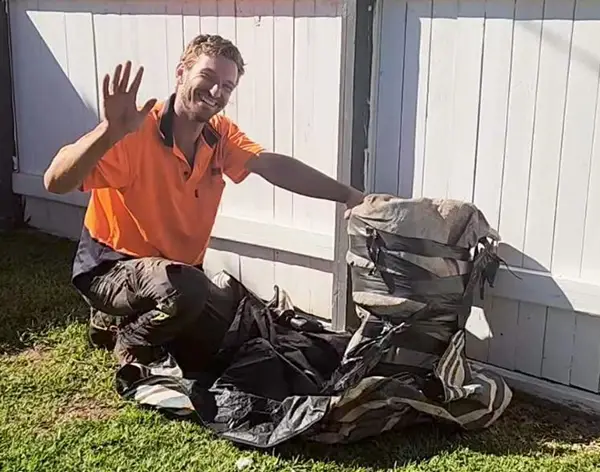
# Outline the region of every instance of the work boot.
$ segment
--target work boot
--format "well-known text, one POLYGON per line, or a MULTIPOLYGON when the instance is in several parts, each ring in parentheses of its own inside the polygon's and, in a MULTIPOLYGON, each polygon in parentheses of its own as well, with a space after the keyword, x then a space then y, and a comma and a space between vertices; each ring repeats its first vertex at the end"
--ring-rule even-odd
POLYGON ((122 321, 117 317, 107 314, 93 308, 91 307, 88 331, 89 340, 96 348, 104 348, 111 351, 115 346, 117 330, 122 321))

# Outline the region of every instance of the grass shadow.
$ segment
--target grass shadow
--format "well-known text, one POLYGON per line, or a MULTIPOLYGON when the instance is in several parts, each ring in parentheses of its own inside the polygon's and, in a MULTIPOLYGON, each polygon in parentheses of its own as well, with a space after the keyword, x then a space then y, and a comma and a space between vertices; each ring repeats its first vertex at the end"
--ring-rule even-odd
POLYGON ((322 444, 294 442, 279 448, 274 452, 283 458, 290 460, 300 458, 333 463, 341 467, 351 466, 378 469, 391 469, 429 460, 434 457, 464 450, 497 457, 550 455, 557 457, 573 455, 582 451, 600 453, 600 419, 565 409, 553 404, 521 394, 516 394, 513 402, 506 412, 492 427, 484 431, 464 432, 453 427, 430 424, 409 428, 347 446, 334 448, 322 444))
MULTIPOLYGON (((600 462, 600 419, 559 408, 552 404, 517 394, 512 404, 502 417, 490 429, 470 433, 443 426, 421 425, 350 445, 334 447, 322 444, 293 441, 269 452, 292 464, 328 463, 341 470, 356 468, 363 470, 386 470, 453 456, 460 462, 462 456, 471 458, 478 454, 488 457, 497 457, 501 463, 514 464, 515 458, 573 457, 583 452, 593 452, 600 462)), ((87 311, 85 305, 70 283, 71 262, 76 248, 73 242, 30 231, 18 231, 10 234, 0 233, 0 353, 18 351, 34 345, 38 341, 49 342, 43 335, 57 328, 67 328, 72 322, 86 321, 87 311)), ((91 365, 84 373, 78 365, 78 372, 89 380, 94 379, 94 396, 110 386, 107 380, 99 391, 95 374, 96 365, 91 365)), ((66 363, 74 354, 70 352, 65 359, 66 363)), ((107 379, 112 377, 106 370, 107 379)))
POLYGON ((31 230, 24 230, 0 234, 0 353, 12 353, 31 346, 51 329, 67 326, 75 321, 85 320, 88 315, 85 304, 70 283, 71 265, 76 247, 74 242, 39 233, 31 230))

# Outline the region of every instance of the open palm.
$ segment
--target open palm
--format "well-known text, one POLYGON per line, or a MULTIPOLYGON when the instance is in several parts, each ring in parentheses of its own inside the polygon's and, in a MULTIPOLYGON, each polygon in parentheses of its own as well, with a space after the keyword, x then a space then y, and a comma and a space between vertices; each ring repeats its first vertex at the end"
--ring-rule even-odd
POLYGON ((141 82, 143 74, 143 67, 139 68, 132 82, 130 87, 128 87, 132 66, 131 61, 127 61, 124 66, 121 64, 117 65, 111 80, 108 74, 104 77, 103 84, 103 106, 104 116, 108 124, 109 128, 115 137, 120 138, 138 129, 156 102, 156 99, 149 99, 140 110, 136 105, 137 95, 141 82))

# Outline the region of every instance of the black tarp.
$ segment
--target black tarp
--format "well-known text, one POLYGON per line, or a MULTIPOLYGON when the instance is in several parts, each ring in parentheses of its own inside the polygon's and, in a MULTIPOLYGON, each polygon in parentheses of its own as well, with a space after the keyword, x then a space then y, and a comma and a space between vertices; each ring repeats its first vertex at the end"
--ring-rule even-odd
POLYGON ((511 392, 501 377, 489 371, 474 369, 466 359, 464 321, 471 307, 474 289, 492 281, 498 265, 493 239, 480 212, 472 205, 453 202, 450 211, 440 210, 437 233, 446 233, 445 239, 401 234, 403 224, 410 222, 410 232, 428 227, 443 204, 376 197, 365 202, 349 220, 350 246, 348 260, 353 272, 353 295, 363 322, 355 334, 330 332, 295 308, 284 290, 277 290, 275 298, 268 303, 247 291, 209 371, 198 373, 183 372, 171 356, 151 366, 127 365, 117 373, 118 392, 125 397, 176 416, 197 419, 226 440, 267 449, 295 437, 335 444, 351 442, 424 421, 443 421, 468 429, 486 428, 495 422, 511 401, 511 392), (419 221, 422 207, 433 216, 419 221), (412 212, 413 222, 401 219, 412 212))

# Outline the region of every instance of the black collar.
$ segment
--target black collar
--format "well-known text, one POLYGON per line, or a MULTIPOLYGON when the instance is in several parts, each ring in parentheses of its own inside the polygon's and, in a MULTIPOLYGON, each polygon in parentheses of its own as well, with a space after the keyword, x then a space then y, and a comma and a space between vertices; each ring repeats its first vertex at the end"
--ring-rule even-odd
MULTIPOLYGON (((159 124, 159 131, 161 139, 164 145, 172 148, 174 143, 173 134, 174 108, 175 94, 172 94, 164 103, 160 113, 159 124)), ((213 126, 208 123, 206 123, 202 131, 202 135, 206 143, 212 148, 216 145, 220 138, 220 134, 215 130, 213 126)))

